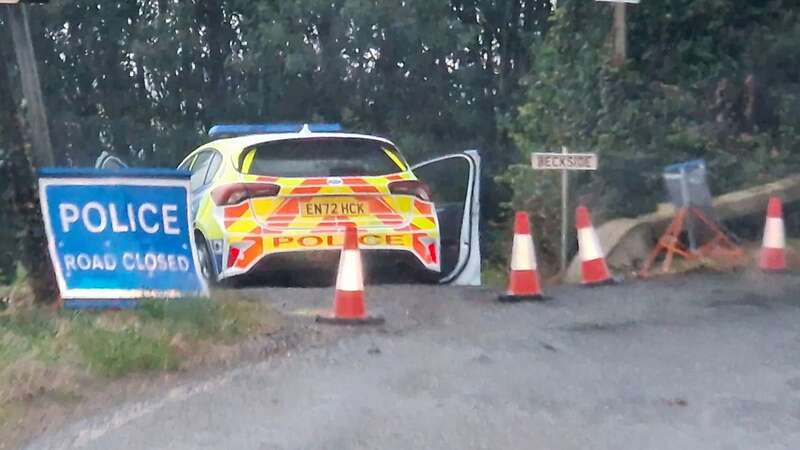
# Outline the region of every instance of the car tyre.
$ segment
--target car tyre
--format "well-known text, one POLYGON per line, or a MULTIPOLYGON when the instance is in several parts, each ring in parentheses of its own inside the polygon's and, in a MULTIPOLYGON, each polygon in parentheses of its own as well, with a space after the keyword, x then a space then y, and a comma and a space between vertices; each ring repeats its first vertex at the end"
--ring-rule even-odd
POLYGON ((213 255, 206 240, 198 233, 196 240, 196 242, 198 253, 198 258, 200 273, 201 277, 210 285, 214 285, 217 284, 217 277, 213 263, 213 255))

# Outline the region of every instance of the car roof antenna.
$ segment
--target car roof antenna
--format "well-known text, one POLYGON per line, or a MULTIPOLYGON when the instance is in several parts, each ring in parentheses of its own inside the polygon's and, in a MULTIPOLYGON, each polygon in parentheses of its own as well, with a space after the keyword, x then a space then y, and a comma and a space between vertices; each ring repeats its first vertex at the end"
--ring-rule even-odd
POLYGON ((308 124, 304 124, 302 128, 299 132, 299 134, 310 134, 312 133, 308 124))

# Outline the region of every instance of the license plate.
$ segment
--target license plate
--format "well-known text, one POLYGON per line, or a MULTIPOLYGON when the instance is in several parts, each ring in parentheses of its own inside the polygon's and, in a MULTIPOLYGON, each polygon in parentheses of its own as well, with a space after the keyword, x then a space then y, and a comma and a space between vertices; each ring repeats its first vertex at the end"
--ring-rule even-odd
POLYGON ((366 203, 351 199, 343 198, 335 198, 333 199, 320 199, 312 200, 307 202, 301 203, 301 214, 306 217, 338 216, 365 215, 368 211, 366 203))

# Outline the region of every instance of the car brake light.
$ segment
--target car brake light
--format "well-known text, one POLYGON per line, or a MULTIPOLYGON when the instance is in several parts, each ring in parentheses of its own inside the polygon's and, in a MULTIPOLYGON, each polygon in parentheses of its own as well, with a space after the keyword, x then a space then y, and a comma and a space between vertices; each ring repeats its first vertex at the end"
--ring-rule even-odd
POLYGON ((432 242, 428 246, 428 250, 430 257, 430 258, 433 263, 437 263, 438 258, 436 244, 432 242))
POLYGON ((272 197, 277 195, 280 190, 278 185, 267 183, 235 183, 217 187, 211 193, 212 199, 217 206, 225 206, 237 204, 249 199, 263 197, 272 197))
POLYGON ((228 268, 229 268, 233 267, 236 263, 238 259, 241 252, 239 248, 232 246, 229 249, 229 253, 227 263, 228 268))
POLYGON ((431 201, 431 194, 430 189, 427 184, 418 180, 406 180, 402 181, 391 182, 388 187, 390 192, 393 194, 402 195, 411 195, 425 201, 431 201))

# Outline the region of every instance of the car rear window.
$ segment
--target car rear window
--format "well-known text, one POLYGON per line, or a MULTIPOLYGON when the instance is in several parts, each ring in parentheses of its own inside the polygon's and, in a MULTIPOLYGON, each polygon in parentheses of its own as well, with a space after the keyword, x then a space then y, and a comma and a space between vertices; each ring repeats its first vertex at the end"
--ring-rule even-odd
POLYGON ((260 144, 244 151, 241 167, 243 173, 266 176, 293 177, 380 176, 407 170, 406 165, 396 148, 382 141, 354 138, 330 138, 310 139, 306 138, 276 141, 260 144))

